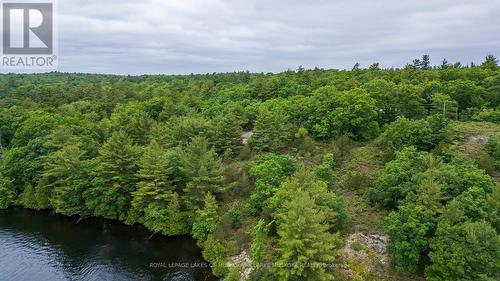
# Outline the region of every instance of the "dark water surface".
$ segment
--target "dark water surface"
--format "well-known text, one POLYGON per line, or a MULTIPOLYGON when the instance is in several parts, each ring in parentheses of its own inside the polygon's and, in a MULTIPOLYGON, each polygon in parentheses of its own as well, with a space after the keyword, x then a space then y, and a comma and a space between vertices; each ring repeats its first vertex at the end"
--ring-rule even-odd
POLYGON ((201 251, 196 245, 194 240, 188 237, 169 238, 157 235, 148 240, 150 232, 140 226, 127 226, 117 222, 92 218, 85 219, 76 224, 78 218, 53 215, 49 213, 17 208, 16 209, 0 210, 0 281, 26 281, 93 280, 191 280, 203 280, 212 281, 217 280, 211 273, 201 255, 201 251))

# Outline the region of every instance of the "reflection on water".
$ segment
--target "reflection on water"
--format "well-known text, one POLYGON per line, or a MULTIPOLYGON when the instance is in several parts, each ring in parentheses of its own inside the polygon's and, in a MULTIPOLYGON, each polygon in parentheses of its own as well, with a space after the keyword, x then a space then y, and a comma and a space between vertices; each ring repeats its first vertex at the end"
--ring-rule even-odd
POLYGON ((0 211, 0 280, 14 280, 30 281, 48 280, 52 281, 65 280, 201 280, 213 281, 217 280, 210 272, 210 268, 198 266, 205 263, 200 250, 190 237, 179 237, 169 238, 157 235, 148 240, 150 232, 140 226, 126 226, 121 223, 93 218, 82 220, 77 224, 77 218, 52 215, 48 212, 40 212, 18 208, 0 211), (178 264, 187 265, 179 268, 178 264))

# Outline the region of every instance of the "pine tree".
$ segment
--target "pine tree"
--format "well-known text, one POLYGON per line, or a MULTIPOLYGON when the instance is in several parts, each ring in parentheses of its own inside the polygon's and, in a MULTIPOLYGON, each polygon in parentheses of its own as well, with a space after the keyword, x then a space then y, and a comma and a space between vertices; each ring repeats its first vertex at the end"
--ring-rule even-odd
POLYGON ((441 69, 445 69, 450 67, 450 65, 446 58, 444 58, 441 65, 441 69))
POLYGON ((249 140, 249 144, 253 149, 261 151, 263 150, 268 151, 273 151, 285 147, 291 139, 291 125, 288 120, 288 118, 285 114, 282 109, 279 108, 271 110, 264 106, 260 108, 253 130, 253 134, 249 140))
POLYGON ((422 70, 430 70, 431 68, 430 64, 430 60, 429 55, 428 56, 427 54, 422 56, 421 67, 422 70))
POLYGON ((154 203, 158 205, 158 207, 166 207, 169 199, 174 189, 169 178, 172 173, 172 169, 169 162, 165 156, 164 152, 156 141, 153 140, 146 149, 139 164, 140 168, 137 177, 139 180, 136 191, 132 192, 132 197, 131 206, 127 220, 127 223, 133 223, 138 222, 145 223, 144 218, 144 212, 150 203, 154 203))
POLYGON ((482 64, 482 67, 487 69, 496 70, 498 67, 498 59, 494 56, 491 54, 490 54, 486 56, 485 60, 482 64))
POLYGON ((215 133, 214 145, 217 151, 221 153, 229 149, 236 150, 241 141, 242 127, 242 118, 231 113, 224 116, 219 116, 214 119, 215 133))
POLYGON ((202 137, 195 137, 189 145, 185 148, 182 159, 181 171, 187 179, 186 187, 184 189, 184 199, 190 210, 193 210, 202 206, 204 196, 208 193, 217 193, 222 190, 223 178, 222 174, 223 170, 223 166, 222 163, 213 149, 208 149, 208 141, 202 137))
POLYGON ((225 249, 223 245, 212 235, 208 235, 207 239, 203 242, 203 250, 202 254, 205 260, 209 261, 213 265, 212 270, 215 276, 220 276, 225 274, 229 271, 225 266, 225 261, 224 263, 225 255, 225 249))
POLYGON ((208 235, 212 233, 216 230, 218 221, 217 210, 217 203, 215 197, 211 193, 207 193, 204 200, 204 208, 196 211, 196 217, 192 227, 192 236, 197 240, 197 244, 201 246, 206 240, 208 235))
POLYGON ((442 198, 441 185, 431 178, 426 178, 420 185, 420 193, 417 199, 417 204, 431 211, 436 214, 440 212, 442 208, 441 202, 442 198))
POLYGON ((186 224, 184 221, 184 217, 180 207, 179 199, 177 193, 173 193, 171 197, 167 206, 166 212, 167 222, 167 235, 179 235, 186 234, 186 224))
POLYGON ((131 199, 131 194, 135 189, 137 166, 137 159, 139 155, 139 149, 132 143, 132 139, 121 131, 113 133, 100 149, 98 159, 99 160, 98 175, 95 179, 94 187, 85 193, 87 207, 93 211, 96 216, 101 216, 107 218, 125 220, 131 199))
POLYGON ((51 193, 49 198, 50 204, 54 208, 56 212, 68 215, 72 215, 80 213, 84 211, 83 204, 82 191, 77 188, 81 186, 76 182, 82 170, 82 158, 84 153, 77 144, 63 146, 62 149, 48 155, 45 159, 44 171, 39 186, 43 183, 45 183, 45 188, 51 189, 51 193))
POLYGON ((329 225, 324 223, 326 219, 325 213, 317 208, 316 204, 307 191, 299 190, 293 193, 292 199, 284 204, 283 208, 278 217, 278 222, 277 231, 279 238, 276 249, 278 254, 277 264, 282 266, 278 266, 271 269, 279 281, 304 280, 332 280, 333 276, 329 269, 328 265, 334 261, 336 255, 335 248, 340 242, 339 237, 329 232, 329 225))

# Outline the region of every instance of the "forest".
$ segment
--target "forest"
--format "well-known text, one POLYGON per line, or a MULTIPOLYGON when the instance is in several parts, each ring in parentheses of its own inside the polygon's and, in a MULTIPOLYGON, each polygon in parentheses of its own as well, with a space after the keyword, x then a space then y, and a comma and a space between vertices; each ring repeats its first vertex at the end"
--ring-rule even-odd
POLYGON ((142 224, 154 235, 191 235, 203 251, 203 257, 213 265, 212 272, 226 280, 427 280, 500 280, 500 70, 496 56, 488 55, 483 62, 464 64, 443 62, 435 67, 426 54, 401 68, 382 69, 377 62, 365 68, 356 63, 351 70, 297 68, 279 73, 257 73, 243 72, 203 74, 126 76, 72 73, 0 74, 0 208, 22 207, 39 210, 45 209, 81 220, 90 217, 118 220, 126 224, 142 224), (388 236, 387 252, 377 251, 356 237, 388 236), (237 255, 248 257, 248 263, 233 263, 237 255))

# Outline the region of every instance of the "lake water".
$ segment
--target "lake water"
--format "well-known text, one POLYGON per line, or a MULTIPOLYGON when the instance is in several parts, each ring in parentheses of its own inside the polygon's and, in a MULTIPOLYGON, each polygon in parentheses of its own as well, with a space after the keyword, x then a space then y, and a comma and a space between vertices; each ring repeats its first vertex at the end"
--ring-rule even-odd
POLYGON ((0 210, 0 281, 26 281, 93 280, 169 280, 176 281, 201 280, 212 281, 216 280, 207 264, 202 258, 201 251, 190 237, 165 237, 157 234, 148 240, 151 233, 141 226, 127 226, 118 222, 92 218, 82 220, 77 224, 78 218, 54 215, 49 212, 14 208, 16 209, 0 210))

